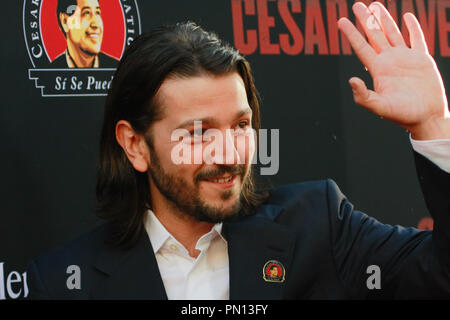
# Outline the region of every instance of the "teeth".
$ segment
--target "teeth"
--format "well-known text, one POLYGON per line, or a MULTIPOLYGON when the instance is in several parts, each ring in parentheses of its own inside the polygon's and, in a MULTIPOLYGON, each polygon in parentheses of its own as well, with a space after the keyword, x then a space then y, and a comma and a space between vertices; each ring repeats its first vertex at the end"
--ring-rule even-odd
POLYGON ((231 177, 220 179, 214 179, 211 181, 218 183, 222 183, 229 182, 232 178, 232 176, 229 176, 231 177))

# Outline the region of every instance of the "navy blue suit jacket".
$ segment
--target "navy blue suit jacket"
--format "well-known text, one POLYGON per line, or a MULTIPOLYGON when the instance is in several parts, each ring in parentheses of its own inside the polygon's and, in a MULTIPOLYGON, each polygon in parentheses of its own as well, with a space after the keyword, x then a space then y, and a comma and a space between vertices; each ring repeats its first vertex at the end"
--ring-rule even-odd
MULTIPOLYGON (((420 231, 414 228, 385 225, 355 209, 332 180, 315 181, 283 186, 272 191, 269 200, 257 210, 256 214, 237 222, 224 223, 223 232, 228 242, 230 277, 230 299, 289 299, 450 298, 450 174, 444 172, 419 154, 415 153, 416 168, 428 208, 435 221, 434 231, 420 231), (285 282, 268 282, 263 279, 263 266, 269 260, 277 260, 285 266, 285 282), (378 265, 381 271, 381 289, 367 289, 367 267, 371 265, 378 265)), ((126 251, 105 244, 105 227, 101 226, 65 246, 54 250, 30 262, 28 269, 28 282, 31 298, 47 299, 167 299, 157 263, 147 234, 143 233, 136 246, 126 251), (68 276, 66 272, 68 265, 79 265, 81 270, 81 289, 69 290, 66 285, 68 276)))

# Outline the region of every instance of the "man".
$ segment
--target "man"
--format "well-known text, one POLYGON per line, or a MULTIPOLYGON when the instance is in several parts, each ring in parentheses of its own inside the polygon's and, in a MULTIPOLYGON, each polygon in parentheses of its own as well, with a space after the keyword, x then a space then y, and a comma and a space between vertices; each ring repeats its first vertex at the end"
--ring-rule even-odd
POLYGON ((58 0, 57 13, 59 25, 67 41, 67 47, 64 53, 59 56, 52 62, 52 66, 63 68, 93 68, 116 67, 117 63, 116 59, 105 54, 100 51, 102 43, 104 26, 101 14, 101 8, 98 0, 58 0))
POLYGON ((274 278, 276 278, 278 275, 278 269, 274 264, 270 269, 270 276, 274 278))
POLYGON ((259 192, 253 183, 250 162, 256 148, 249 131, 259 129, 259 105, 248 62, 234 49, 225 45, 215 36, 190 23, 158 28, 136 39, 127 50, 118 67, 106 104, 101 140, 97 192, 100 216, 108 222, 67 245, 32 261, 28 269, 30 296, 34 298, 97 299, 311 299, 450 297, 450 154, 450 128, 450 117, 442 80, 426 46, 419 24, 411 13, 404 16, 411 40, 411 48, 407 47, 397 27, 385 8, 379 2, 367 7, 359 2, 352 7, 361 24, 372 17, 372 11, 379 10, 381 28, 366 29, 371 46, 347 18, 340 19, 339 26, 374 79, 375 91, 368 90, 363 81, 357 78, 350 79, 356 102, 409 130, 413 144, 417 169, 429 209, 435 220, 434 232, 384 225, 354 209, 332 180, 301 183, 276 188, 268 193, 259 192), (211 128, 223 134, 223 148, 214 148, 214 162, 173 163, 173 149, 183 142, 193 151, 201 146, 207 148, 213 141, 204 137, 211 128), (68 290, 66 269, 70 264, 80 267, 80 289, 68 290), (372 291, 367 284, 368 268, 375 265, 382 271, 381 289, 372 291), (267 268, 272 264, 280 268, 282 275, 266 276, 267 268), (178 130, 186 133, 186 139, 173 139, 173 133, 178 130))

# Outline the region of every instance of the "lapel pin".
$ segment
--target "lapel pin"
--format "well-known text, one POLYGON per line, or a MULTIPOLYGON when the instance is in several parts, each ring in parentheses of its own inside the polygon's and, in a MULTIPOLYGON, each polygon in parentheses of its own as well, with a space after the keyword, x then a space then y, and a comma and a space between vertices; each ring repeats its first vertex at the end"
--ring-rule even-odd
POLYGON ((285 269, 282 263, 276 260, 270 260, 265 263, 265 264, 263 268, 263 279, 267 282, 276 282, 281 283, 285 281, 285 269))

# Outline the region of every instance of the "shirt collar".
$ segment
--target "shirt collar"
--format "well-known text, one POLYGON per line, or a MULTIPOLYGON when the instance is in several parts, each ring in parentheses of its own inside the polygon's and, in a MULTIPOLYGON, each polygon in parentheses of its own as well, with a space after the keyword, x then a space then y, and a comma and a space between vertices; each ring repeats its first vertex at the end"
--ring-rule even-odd
MULTIPOLYGON (((147 218, 145 224, 145 228, 147 232, 155 254, 163 247, 166 241, 170 238, 175 239, 167 230, 162 224, 156 216, 152 210, 148 210, 147 218)), ((204 241, 209 242, 213 240, 216 236, 220 236, 222 240, 226 243, 226 241, 222 234, 223 223, 218 223, 213 226, 210 232, 207 233, 200 238, 197 244, 198 245, 204 241)))
MULTIPOLYGON (((68 50, 69 49, 66 49, 65 54, 67 64, 69 68, 78 68, 75 64, 75 63, 72 58, 68 50)), ((99 58, 97 54, 94 59, 93 68, 99 68, 99 58)))
POLYGON ((157 253, 163 245, 171 236, 171 235, 156 217, 152 210, 148 210, 148 213, 145 225, 146 230, 149 236, 153 249, 154 253, 157 253))

